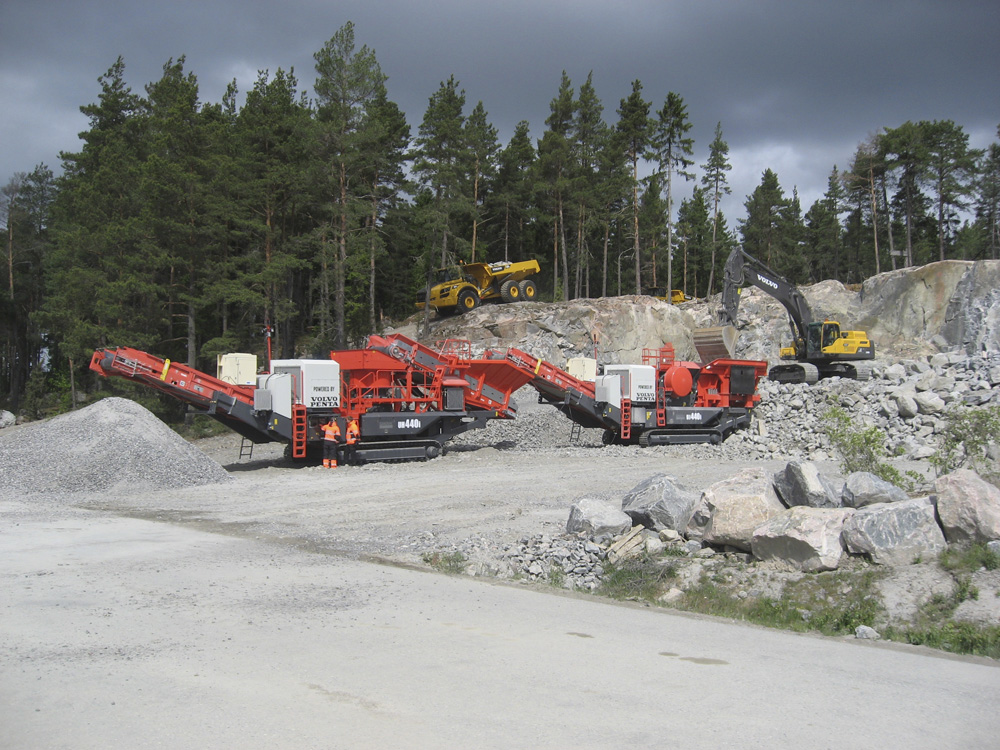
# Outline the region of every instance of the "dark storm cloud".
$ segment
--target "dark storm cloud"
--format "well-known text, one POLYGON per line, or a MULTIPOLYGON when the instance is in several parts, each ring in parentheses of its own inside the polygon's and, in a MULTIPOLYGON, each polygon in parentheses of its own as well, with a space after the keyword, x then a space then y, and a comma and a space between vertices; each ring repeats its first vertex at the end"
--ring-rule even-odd
POLYGON ((727 211, 732 226, 765 167, 773 168, 787 194, 797 187, 805 208, 823 193, 832 166, 846 167, 858 143, 879 129, 921 119, 951 119, 964 127, 977 147, 995 140, 999 117, 997 11, 980 1, 801 2, 706 0, 701 3, 635 0, 611 3, 588 0, 436 1, 402 0, 307 0, 223 2, 67 2, 7 0, 0 14, 0 82, 4 111, 0 132, 0 181, 42 162, 58 169, 58 152, 79 149, 76 134, 88 126, 78 107, 98 99, 98 79, 121 54, 129 83, 137 93, 159 76, 165 61, 185 55, 186 69, 198 75, 203 101, 219 101, 230 79, 245 93, 261 69, 294 68, 301 89, 311 90, 315 76, 312 56, 347 20, 355 23, 357 44, 371 47, 388 77, 389 95, 404 108, 415 134, 430 96, 452 74, 465 91, 469 108, 481 99, 505 142, 520 119, 529 120, 533 137, 539 138, 564 69, 577 89, 590 72, 610 123, 637 78, 655 112, 671 90, 683 96, 693 126, 697 164, 703 163, 718 121, 730 146, 732 196, 727 211))

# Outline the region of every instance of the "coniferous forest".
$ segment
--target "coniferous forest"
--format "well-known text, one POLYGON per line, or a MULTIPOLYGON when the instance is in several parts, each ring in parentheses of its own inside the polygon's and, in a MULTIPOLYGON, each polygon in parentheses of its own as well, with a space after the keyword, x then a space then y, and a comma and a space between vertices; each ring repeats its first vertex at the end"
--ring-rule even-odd
POLYGON ((627 294, 660 285, 700 297, 720 291, 722 264, 736 243, 797 284, 833 279, 854 284, 875 273, 947 258, 998 259, 1000 249, 1000 143, 975 151, 961 125, 948 121, 907 122, 883 129, 858 145, 850 164, 831 167, 826 195, 807 208, 781 188, 779 175, 768 169, 744 204, 747 217, 731 224, 719 209, 731 167, 723 122, 717 124, 705 164, 694 163, 688 109, 678 92, 646 93, 638 79, 612 107, 601 102, 590 79, 574 83, 564 72, 544 123, 520 122, 508 143, 500 143, 484 102, 468 102, 459 81, 450 78, 431 94, 420 123, 410 123, 387 94, 386 77, 373 51, 356 40, 353 24, 346 24, 314 55, 316 80, 308 97, 291 71, 262 72, 245 93, 233 81, 220 103, 201 102, 197 78, 182 58, 165 62, 161 78, 135 93, 125 82, 125 63, 119 58, 101 78, 98 101, 80 107, 89 120, 79 152, 59 153, 60 177, 45 165, 11 176, 0 192, 7 283, 0 304, 0 406, 32 417, 57 393, 68 407, 71 389, 89 382, 89 358, 97 346, 132 346, 212 372, 217 354, 236 351, 264 353, 268 329, 275 357, 322 356, 330 349, 360 345, 366 335, 414 313, 414 301, 433 269, 453 262, 538 259, 540 299, 557 300, 627 294))

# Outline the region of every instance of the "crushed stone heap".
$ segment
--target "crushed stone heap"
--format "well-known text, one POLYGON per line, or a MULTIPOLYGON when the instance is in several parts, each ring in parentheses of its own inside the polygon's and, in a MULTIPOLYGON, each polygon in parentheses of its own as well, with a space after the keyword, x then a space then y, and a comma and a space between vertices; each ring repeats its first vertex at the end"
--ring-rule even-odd
POLYGON ((25 493, 79 493, 143 489, 171 489, 233 481, 225 469, 174 432, 147 409, 127 399, 107 398, 85 408, 47 420, 29 424, 9 433, 0 433, 0 491, 25 493))

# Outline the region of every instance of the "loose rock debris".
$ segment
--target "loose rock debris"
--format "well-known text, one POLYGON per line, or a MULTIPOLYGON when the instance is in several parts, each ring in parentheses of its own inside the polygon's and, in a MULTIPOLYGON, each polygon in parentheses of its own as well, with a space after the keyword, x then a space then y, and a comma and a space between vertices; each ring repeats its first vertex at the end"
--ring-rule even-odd
POLYGON ((27 494, 51 492, 79 493, 145 489, 171 489, 233 481, 225 469, 174 432, 147 409, 127 399, 108 398, 76 411, 0 433, 0 491, 27 494))

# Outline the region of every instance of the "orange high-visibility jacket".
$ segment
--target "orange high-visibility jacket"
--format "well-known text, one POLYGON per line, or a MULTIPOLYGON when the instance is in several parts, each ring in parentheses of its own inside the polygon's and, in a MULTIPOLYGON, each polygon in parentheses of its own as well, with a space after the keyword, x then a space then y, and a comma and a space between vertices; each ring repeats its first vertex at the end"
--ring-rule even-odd
POLYGON ((347 444, 354 444, 359 439, 360 435, 359 426, 357 420, 352 420, 348 423, 346 435, 346 440, 347 444))
POLYGON ((341 436, 341 431, 338 422, 334 422, 331 424, 324 424, 321 428, 324 434, 324 440, 333 441, 339 441, 341 436))

